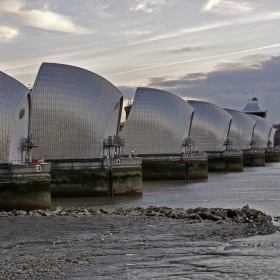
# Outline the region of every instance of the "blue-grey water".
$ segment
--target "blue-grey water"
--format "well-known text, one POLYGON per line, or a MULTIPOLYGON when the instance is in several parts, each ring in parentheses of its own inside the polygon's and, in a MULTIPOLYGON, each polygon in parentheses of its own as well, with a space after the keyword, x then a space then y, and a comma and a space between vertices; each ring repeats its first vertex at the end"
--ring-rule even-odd
MULTIPOLYGON (((208 180, 191 182, 183 181, 171 181, 143 182, 143 195, 138 197, 87 198, 53 199, 53 208, 59 205, 64 207, 81 206, 91 206, 99 208, 110 208, 142 206, 146 207, 150 205, 190 208, 201 207, 217 207, 232 208, 241 207, 248 204, 251 208, 255 208, 273 216, 280 216, 280 163, 271 163, 265 167, 251 168, 246 168, 240 173, 210 173, 208 180)), ((166 248, 163 254, 168 256, 165 262, 153 262, 141 261, 138 256, 131 257, 127 257, 127 279, 255 279, 280 279, 280 233, 269 235, 246 238, 233 240, 229 242, 205 241, 187 242, 175 252, 171 253, 171 248, 166 248)))

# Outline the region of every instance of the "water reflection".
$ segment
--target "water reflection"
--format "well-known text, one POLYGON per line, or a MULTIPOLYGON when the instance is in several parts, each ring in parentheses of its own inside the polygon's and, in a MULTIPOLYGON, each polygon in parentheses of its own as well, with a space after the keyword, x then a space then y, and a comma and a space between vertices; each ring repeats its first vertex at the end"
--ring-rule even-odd
POLYGON ((85 207, 108 208, 115 208, 122 207, 126 208, 138 206, 148 207, 150 205, 160 206, 164 205, 172 207, 194 208, 199 206, 206 207, 215 207, 232 208, 241 207, 248 204, 251 208, 256 208, 271 215, 280 215, 280 188, 279 184, 280 180, 280 163, 271 163, 264 167, 244 168, 244 172, 238 173, 209 173, 209 179, 198 181, 149 181, 143 182, 143 196, 113 197, 65 198, 56 198, 52 200, 52 207, 60 206, 65 207, 74 207, 81 206, 85 207))

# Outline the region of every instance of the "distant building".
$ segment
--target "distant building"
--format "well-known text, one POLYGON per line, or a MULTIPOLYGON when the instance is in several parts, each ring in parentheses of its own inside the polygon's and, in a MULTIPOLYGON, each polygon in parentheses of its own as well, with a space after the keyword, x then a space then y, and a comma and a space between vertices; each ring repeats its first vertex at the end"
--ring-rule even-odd
POLYGON ((253 100, 248 100, 247 104, 243 110, 241 111, 247 114, 251 114, 264 118, 266 118, 267 114, 267 111, 260 108, 258 104, 258 99, 255 97, 251 99, 253 100))

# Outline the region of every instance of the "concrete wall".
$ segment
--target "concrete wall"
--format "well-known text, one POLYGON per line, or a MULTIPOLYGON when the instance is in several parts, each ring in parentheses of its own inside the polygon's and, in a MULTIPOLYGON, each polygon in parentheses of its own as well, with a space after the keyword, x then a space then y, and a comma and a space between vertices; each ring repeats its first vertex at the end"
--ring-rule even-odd
POLYGON ((253 152, 251 151, 245 151, 243 152, 243 156, 244 166, 252 167, 265 166, 265 151, 263 150, 257 150, 253 152))
POLYGON ((163 158, 157 157, 159 158, 142 158, 142 164, 143 180, 186 180, 186 161, 179 158, 170 158, 170 159, 162 157, 163 158))
POLYGON ((115 158, 111 159, 104 159, 104 164, 101 162, 85 162, 63 163, 52 163, 51 174, 52 182, 51 187, 52 193, 52 197, 73 197, 96 196, 120 195, 137 194, 142 194, 142 177, 141 158, 124 158, 119 161, 115 158))
POLYGON ((4 210, 9 211, 15 209, 29 210, 40 209, 51 209, 51 199, 50 174, 49 176, 50 164, 45 165, 41 165, 40 172, 38 168, 36 170, 36 165, 14 165, 2 166, 0 169, 1 173, 0 180, 0 210, 4 210))
POLYGON ((142 158, 142 164, 143 180, 181 180, 204 179, 208 179, 208 167, 207 154, 204 155, 195 155, 191 158, 171 157, 157 156, 159 157, 142 158))
POLYGON ((187 160, 188 176, 188 180, 207 179, 208 179, 208 159, 207 154, 203 154, 205 155, 194 156, 194 157, 187 160))
POLYGON ((211 172, 221 171, 226 172, 238 172, 243 171, 243 152, 241 151, 231 151, 228 153, 229 152, 213 153, 208 153, 208 171, 211 172))
POLYGON ((271 150, 273 151, 266 150, 265 155, 265 162, 280 162, 280 151, 278 150, 271 150))

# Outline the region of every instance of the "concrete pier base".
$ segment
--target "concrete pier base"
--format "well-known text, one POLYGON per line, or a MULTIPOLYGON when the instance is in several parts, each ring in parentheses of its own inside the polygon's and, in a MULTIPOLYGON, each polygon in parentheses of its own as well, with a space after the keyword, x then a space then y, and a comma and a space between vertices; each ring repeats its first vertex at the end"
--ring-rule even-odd
POLYGON ((207 155, 198 154, 194 154, 193 157, 187 158, 183 158, 180 156, 159 156, 143 157, 142 162, 143 180, 181 180, 204 179, 208 179, 208 166, 207 155))
POLYGON ((265 166, 265 150, 253 150, 255 151, 249 150, 251 151, 243 151, 243 156, 244 166, 251 167, 260 167, 265 166))
POLYGON ((30 211, 36 209, 51 209, 51 192, 50 168, 50 164, 39 164, 37 165, 4 165, 0 167, 0 210, 12 211, 13 209, 30 211))
POLYGON ((193 157, 189 158, 187 161, 188 174, 187 179, 189 180, 208 179, 208 159, 207 154, 194 154, 193 157))
POLYGON ((280 162, 280 150, 271 150, 267 149, 265 152, 265 162, 269 163, 270 162, 280 162))
POLYGON ((121 195, 136 194, 142 194, 142 175, 141 158, 125 158, 118 160, 113 158, 109 160, 105 159, 94 162, 53 162, 51 170, 51 180, 52 178, 51 189, 52 197, 88 197, 121 195))
POLYGON ((243 171, 243 151, 239 150, 241 151, 227 151, 215 153, 208 153, 208 171, 211 172, 223 171, 224 172, 239 172, 243 171))

